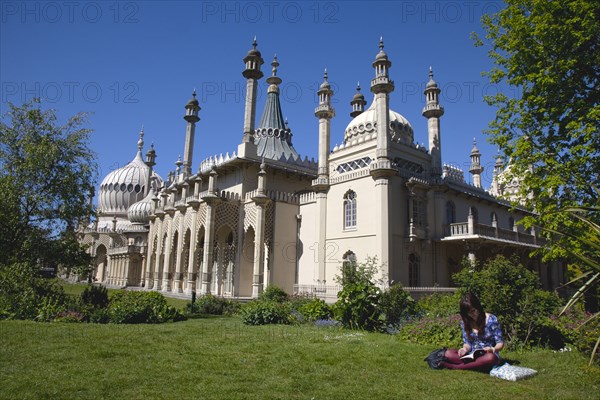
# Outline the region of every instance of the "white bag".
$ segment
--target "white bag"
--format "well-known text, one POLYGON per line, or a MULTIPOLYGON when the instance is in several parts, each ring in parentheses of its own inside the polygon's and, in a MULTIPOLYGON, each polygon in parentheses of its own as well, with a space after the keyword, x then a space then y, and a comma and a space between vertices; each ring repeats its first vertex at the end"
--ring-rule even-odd
POLYGON ((501 366, 497 366, 492 369, 490 373, 491 376, 510 381, 515 381, 533 376, 538 372, 533 369, 525 367, 515 366, 506 363, 501 366))

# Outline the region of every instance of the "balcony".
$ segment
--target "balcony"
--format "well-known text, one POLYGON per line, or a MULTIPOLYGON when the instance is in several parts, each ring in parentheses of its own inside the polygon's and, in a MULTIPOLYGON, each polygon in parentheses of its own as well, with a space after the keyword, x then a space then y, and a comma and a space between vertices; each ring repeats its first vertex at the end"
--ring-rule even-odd
POLYGON ((529 247, 539 248, 543 243, 543 239, 530 234, 513 230, 504 229, 482 224, 472 224, 472 229, 467 221, 463 223, 453 223, 445 227, 445 237, 442 238, 442 241, 464 240, 479 241, 486 241, 486 240, 506 243, 529 247))

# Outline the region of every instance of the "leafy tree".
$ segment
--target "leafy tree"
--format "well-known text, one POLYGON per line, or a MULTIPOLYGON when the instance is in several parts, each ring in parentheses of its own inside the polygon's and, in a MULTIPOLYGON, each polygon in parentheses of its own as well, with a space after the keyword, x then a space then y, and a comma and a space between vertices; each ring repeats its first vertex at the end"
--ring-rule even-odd
POLYGON ((75 229, 92 211, 89 205, 90 189, 96 176, 95 155, 89 147, 89 137, 91 130, 81 126, 86 122, 86 114, 78 114, 68 119, 65 125, 59 125, 55 110, 42 110, 39 99, 35 99, 19 107, 9 103, 9 108, 0 121, 0 266, 22 261, 34 265, 42 263, 46 265, 75 265, 87 262, 85 253, 77 243, 75 229))
POLYGON ((508 180, 517 179, 521 184, 519 196, 523 204, 536 211, 535 215, 525 218, 523 222, 527 227, 537 225, 553 239, 544 251, 545 257, 574 256, 583 268, 589 271, 584 284, 574 299, 580 298, 584 290, 596 290, 600 261, 597 245, 600 220, 600 197, 596 187, 600 170, 600 23, 600 3, 593 0, 569 0, 552 2, 544 0, 505 0, 506 7, 496 13, 482 17, 485 39, 476 36, 477 45, 489 44, 489 54, 496 66, 487 73, 492 83, 516 87, 521 94, 519 98, 511 98, 502 93, 485 98, 489 104, 498 108, 496 116, 488 131, 492 143, 497 144, 509 161, 508 180))
MULTIPOLYGON (((482 20, 486 39, 477 38, 477 45, 490 45, 489 54, 496 66, 487 73, 492 83, 515 87, 521 95, 515 99, 503 93, 487 97, 486 101, 497 108, 497 114, 488 131, 491 142, 499 146, 510 163, 508 179, 518 179, 521 184, 520 196, 525 205, 536 211, 536 215, 526 218, 525 226, 539 225, 543 228, 558 229, 574 234, 589 229, 586 225, 569 217, 564 210, 569 207, 599 206, 598 193, 589 185, 597 182, 600 169, 600 43, 600 2, 589 0, 548 1, 544 0, 506 0, 506 7, 494 14, 484 16, 482 20)), ((563 236, 550 250, 547 256, 565 256, 563 243, 582 248, 581 242, 563 236)))

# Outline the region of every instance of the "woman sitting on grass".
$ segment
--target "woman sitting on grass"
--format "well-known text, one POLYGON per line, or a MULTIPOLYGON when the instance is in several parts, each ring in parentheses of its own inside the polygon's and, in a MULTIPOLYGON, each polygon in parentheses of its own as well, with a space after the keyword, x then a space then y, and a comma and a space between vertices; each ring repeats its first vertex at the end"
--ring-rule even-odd
POLYGON ((500 324, 495 315, 485 313, 477 296, 471 293, 467 293, 462 298, 460 302, 460 314, 462 318, 461 326, 464 345, 461 349, 448 349, 445 353, 446 360, 441 362, 440 366, 445 368, 454 369, 465 369, 483 371, 487 372, 499 362, 500 358, 498 353, 504 346, 500 324), (477 352, 475 359, 462 359, 462 357, 478 350, 483 350, 477 352))

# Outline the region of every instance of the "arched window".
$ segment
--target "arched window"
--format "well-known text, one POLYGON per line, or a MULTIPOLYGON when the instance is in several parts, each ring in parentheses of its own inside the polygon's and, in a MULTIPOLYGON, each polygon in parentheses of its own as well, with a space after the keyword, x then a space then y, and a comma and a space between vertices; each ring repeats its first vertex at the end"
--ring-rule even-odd
POLYGON ((409 254, 409 287, 415 287, 419 286, 420 260, 418 256, 413 253, 409 254))
POLYGON ((352 229, 356 228, 357 220, 356 194, 356 193, 350 189, 344 196, 344 229, 352 229))
POLYGON ((451 200, 446 203, 446 222, 448 225, 456 222, 456 209, 454 204, 451 200))

